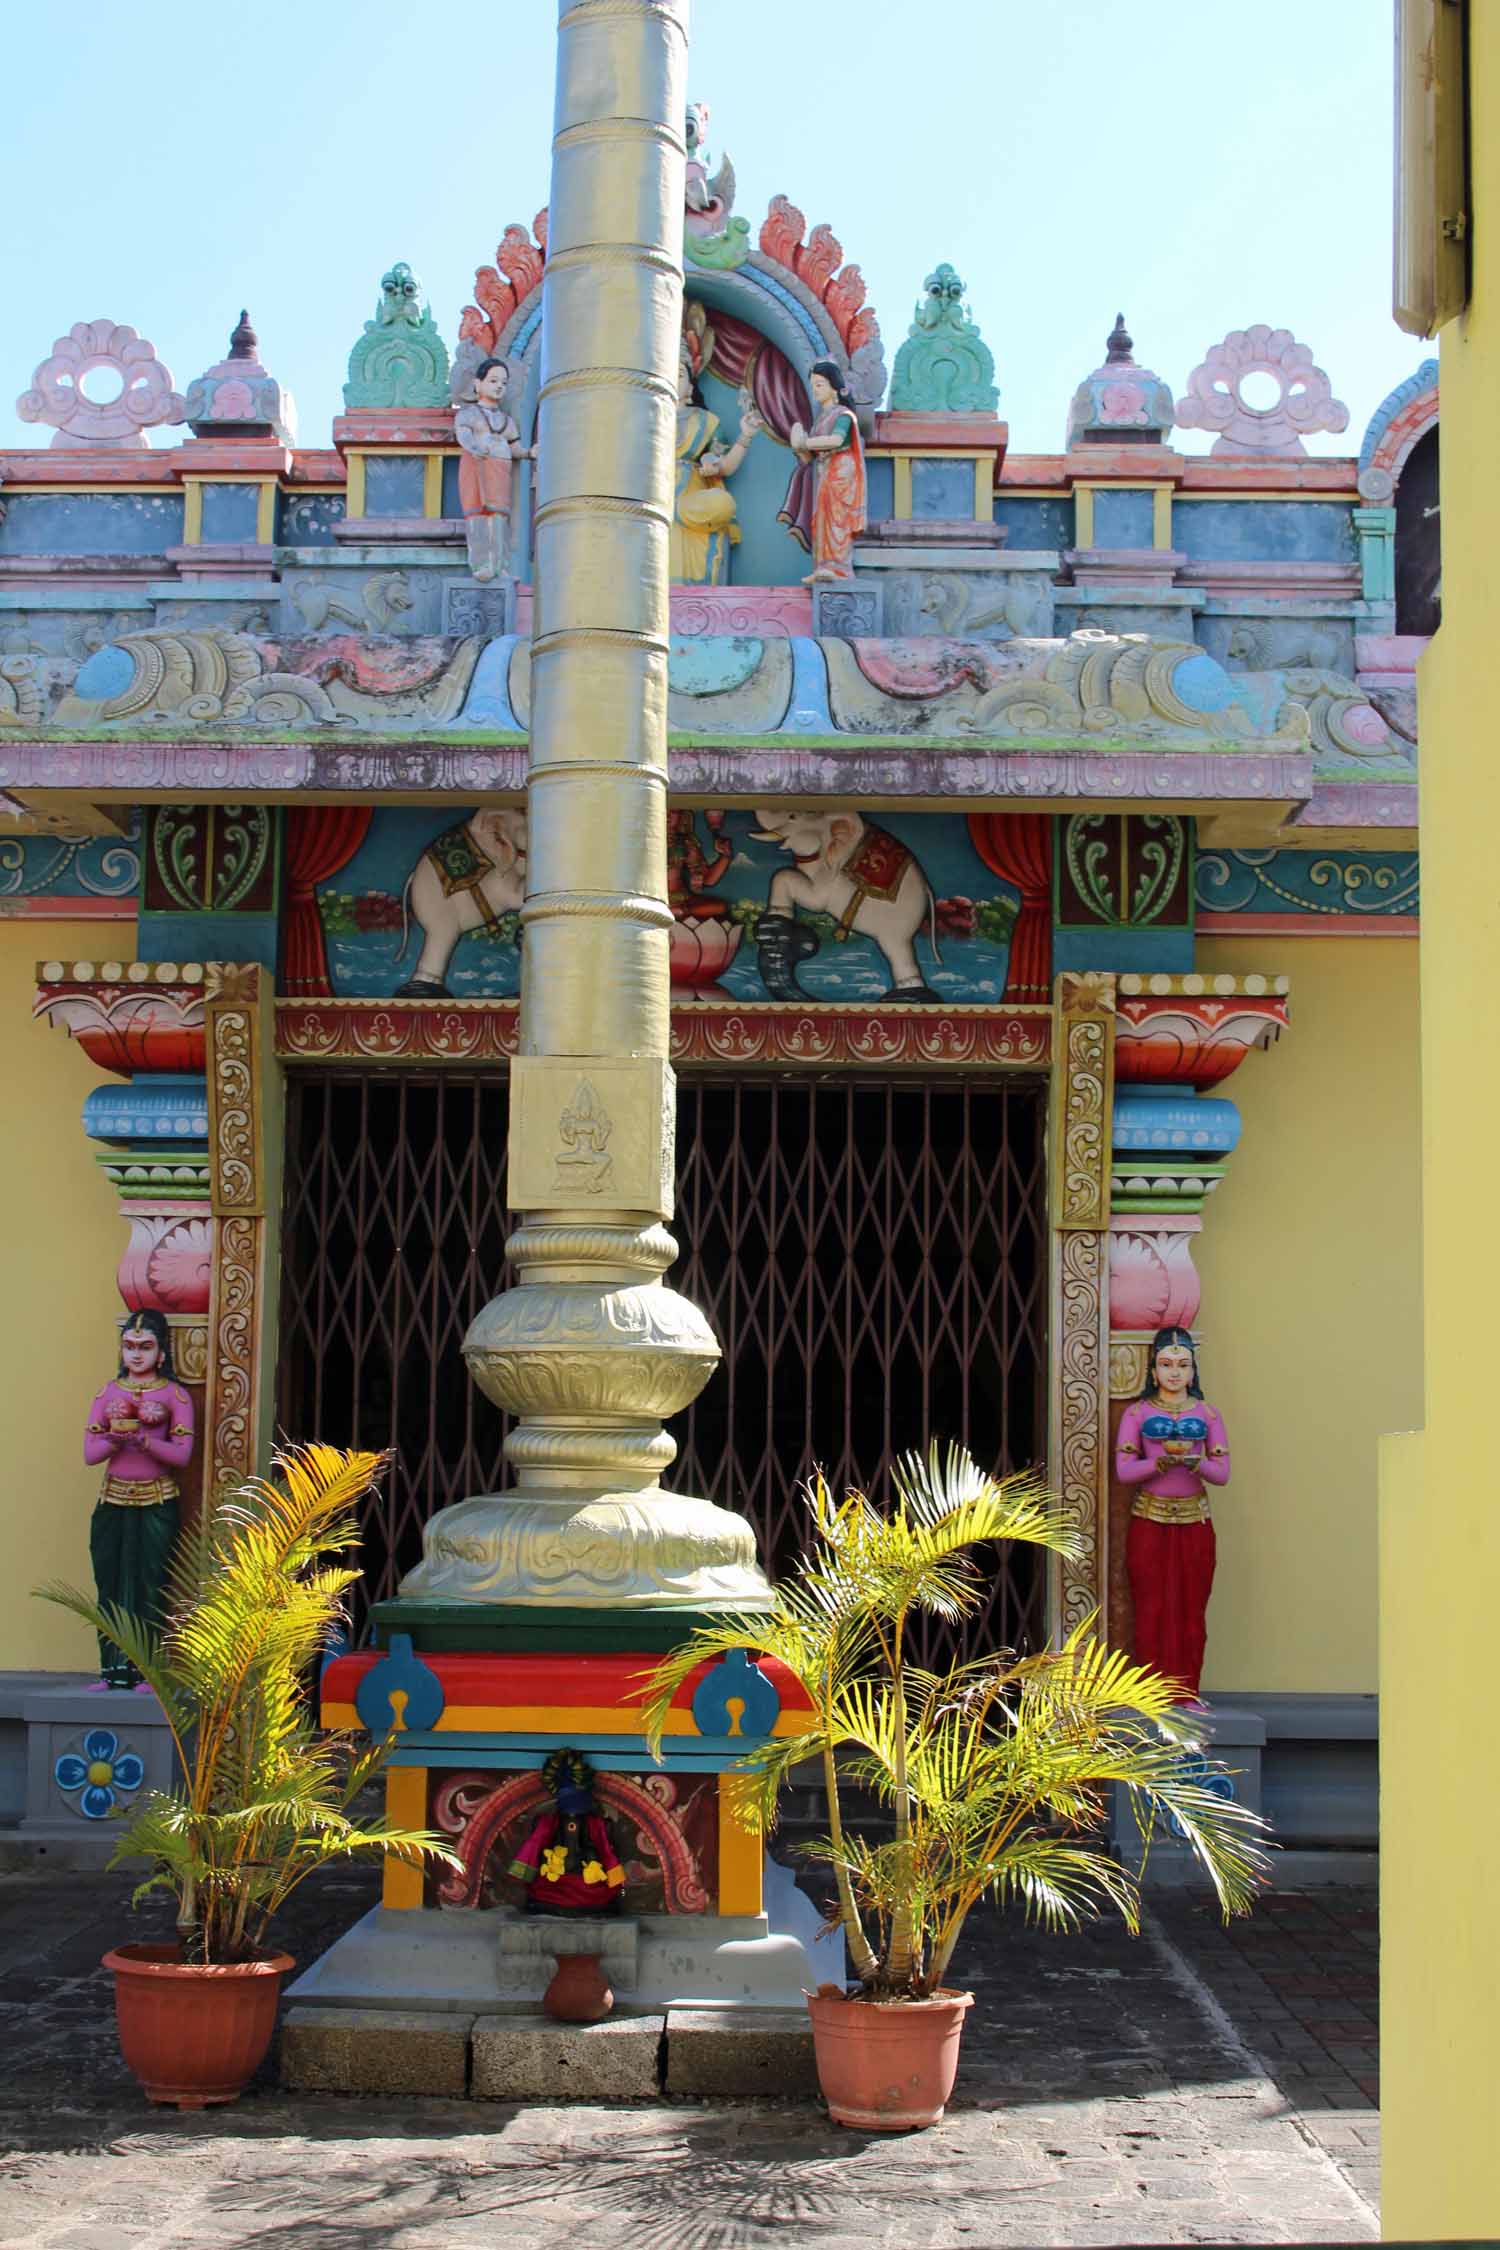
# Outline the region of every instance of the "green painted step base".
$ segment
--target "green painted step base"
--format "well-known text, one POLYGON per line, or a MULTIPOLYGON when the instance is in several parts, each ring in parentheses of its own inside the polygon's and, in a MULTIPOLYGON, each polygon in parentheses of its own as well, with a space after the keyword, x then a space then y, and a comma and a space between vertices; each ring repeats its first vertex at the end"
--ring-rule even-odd
POLYGON ((666 1652, 687 1640, 699 1627, 720 1622, 724 1613, 688 1609, 614 1610, 393 1599, 373 1606, 371 1617, 376 1645, 387 1646, 392 1632, 410 1633, 416 1651, 513 1653, 544 1650, 566 1650, 582 1653, 628 1651, 666 1652))

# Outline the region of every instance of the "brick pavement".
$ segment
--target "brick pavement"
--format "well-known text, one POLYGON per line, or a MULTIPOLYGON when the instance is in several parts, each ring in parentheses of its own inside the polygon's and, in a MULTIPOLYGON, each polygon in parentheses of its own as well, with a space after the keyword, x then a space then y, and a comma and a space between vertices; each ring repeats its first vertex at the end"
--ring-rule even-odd
MULTIPOLYGON (((776 2239, 828 2250, 1038 2244, 1353 2242, 1375 2238, 1374 1917, 1370 1893, 1271 1897, 1251 1923, 1226 1932, 1193 1896, 1159 1896, 1139 1942, 1106 1924, 1065 1940, 994 1921, 977 1928, 958 1969, 976 1993, 956 2102, 933 2133, 893 2139, 840 2132, 811 2104, 684 2102, 614 2109, 284 2096, 269 2071, 236 2109, 182 2116, 144 2106, 117 2057, 100 1950, 124 1925, 128 1886, 116 1877, 0 1877, 0 2246, 47 2250, 467 2250, 471 2244, 643 2250, 744 2250, 776 2239)), ((369 1902, 369 1880, 341 1871, 305 1891, 288 1928, 289 1949, 306 1960, 369 1902)), ((136 1922, 166 1922, 154 1901, 136 1922)))

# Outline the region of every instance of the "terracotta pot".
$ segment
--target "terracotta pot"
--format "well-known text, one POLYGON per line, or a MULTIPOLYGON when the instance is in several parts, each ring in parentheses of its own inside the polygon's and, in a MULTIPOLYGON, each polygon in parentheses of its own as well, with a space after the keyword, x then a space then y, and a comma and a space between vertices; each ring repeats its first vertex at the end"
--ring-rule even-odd
POLYGON ((974 2000, 972 1994, 944 1993, 924 2001, 881 2003, 848 1998, 836 1993, 807 1994, 820 2083, 833 2122, 873 2131, 900 2131, 928 2127, 941 2121, 955 2081, 964 2016, 974 2000))
POLYGON ((544 2010, 555 2020, 572 2023, 591 2023, 600 2021, 612 2011, 614 1995, 603 1973, 600 1954, 571 1953, 557 1955, 557 1969, 543 1997, 544 2010))
POLYGON ((123 2055, 150 2100, 191 2109, 236 2100, 265 2056, 273 2034, 282 1980, 295 1963, 285 1952, 247 1963, 208 1966, 185 1964, 174 1946, 129 1944, 106 1953, 102 1964, 114 1973, 118 2030, 123 2055))

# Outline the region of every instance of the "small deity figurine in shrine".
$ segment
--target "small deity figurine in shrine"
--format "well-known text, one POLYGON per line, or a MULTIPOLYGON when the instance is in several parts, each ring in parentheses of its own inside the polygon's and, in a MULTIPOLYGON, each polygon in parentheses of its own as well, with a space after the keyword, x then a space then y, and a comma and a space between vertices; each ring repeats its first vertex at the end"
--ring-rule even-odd
POLYGON ((1137 1661, 1179 1683, 1181 1702, 1197 1702, 1206 1641, 1206 1610, 1214 1578, 1217 1545, 1205 1485, 1226 1485, 1230 1475, 1229 1447, 1221 1415, 1202 1396, 1192 1335, 1186 1328, 1170 1327, 1157 1331, 1151 1347, 1145 1388, 1126 1409, 1117 1436, 1115 1466, 1120 1481, 1136 1488, 1127 1540, 1127 1568, 1134 1609, 1134 1653, 1137 1661))
POLYGON ((808 586, 852 578, 852 549, 855 537, 865 528, 867 488, 865 462, 852 393, 835 361, 815 361, 807 381, 816 412, 810 431, 799 422, 792 426, 789 442, 800 464, 813 466, 815 484, 811 524, 812 571, 804 581, 808 586))
POLYGON ((741 395, 739 437, 726 449, 718 444, 720 420, 706 405, 698 383, 712 356, 713 340, 703 306, 690 301, 684 308, 679 365, 674 514, 670 537, 670 576, 675 583, 717 585, 725 579, 729 547, 740 542, 736 505, 724 482, 741 466, 751 441, 765 425, 747 392, 741 395))
POLYGON ((458 407, 454 419, 455 436, 462 451, 459 473, 459 497, 466 521, 466 536, 471 575, 485 584, 507 569, 515 460, 536 459, 536 448, 521 445, 518 425, 502 403, 511 373, 505 360, 486 356, 475 370, 473 400, 458 407))
POLYGON ((527 1887, 527 1913, 570 1916, 607 1914, 618 1911, 625 1874, 593 1801, 593 1770, 579 1751, 567 1749, 552 1753, 542 1770, 543 1785, 554 1797, 554 1810, 538 1817, 509 1864, 507 1874, 527 1887))
MULTIPOLYGON (((106 1468, 90 1531, 91 1557, 98 1600, 156 1628, 162 1621, 164 1594, 179 1526, 179 1494, 175 1473, 188 1465, 194 1441, 194 1413, 190 1396, 174 1375, 169 1324, 162 1311, 147 1309, 131 1313, 121 1334, 119 1371, 93 1400, 84 1438, 84 1461, 106 1468)), ((116 1644, 100 1635, 101 1688, 141 1687, 138 1674, 116 1644)))

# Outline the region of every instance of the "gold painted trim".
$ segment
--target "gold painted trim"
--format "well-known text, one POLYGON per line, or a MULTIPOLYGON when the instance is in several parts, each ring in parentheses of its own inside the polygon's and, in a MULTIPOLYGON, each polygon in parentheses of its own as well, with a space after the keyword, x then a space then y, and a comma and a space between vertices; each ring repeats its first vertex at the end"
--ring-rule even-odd
POLYGON ((424 472, 423 511, 424 518, 429 520, 441 517, 442 507, 443 458, 441 454, 429 452, 425 455, 424 472))
POLYGON ((257 500, 256 540, 258 545, 271 546, 274 542, 276 497, 277 489, 275 483, 269 480, 260 482, 257 500))
POLYGON ((975 456, 974 463, 975 487, 975 519, 980 522, 993 521, 993 455, 984 454, 975 456))
POLYGON ((1111 1369, 1107 1286, 1115 979, 1100 972, 1060 974, 1054 988, 1053 1068, 1049 1128, 1049 1189, 1051 1312, 1049 1447, 1052 1485, 1080 1537, 1079 1555, 1061 1560, 1054 1581, 1056 1625, 1064 1635, 1096 1612, 1103 1618, 1108 1577, 1109 1464, 1107 1423, 1111 1369))
POLYGON ((1170 550, 1172 543, 1172 491, 1170 485, 1158 483, 1152 487, 1153 497, 1153 545, 1158 550, 1170 550))
POLYGON ((912 457, 909 452, 892 455, 893 465, 893 515, 897 521, 910 520, 912 515, 912 457))
POLYGON ((184 512, 182 542, 185 546, 195 546, 201 544, 202 532, 202 480, 197 478, 184 479, 184 512))
POLYGON ((365 518, 366 510, 366 457, 364 452, 355 450, 346 455, 346 518, 354 520, 365 518))
POLYGON ((1094 543, 1094 486, 1086 484, 1077 484, 1073 491, 1075 509, 1074 542, 1075 549, 1084 550, 1092 548, 1094 543))
POLYGON ((268 1145, 279 1151, 279 1115, 268 1124, 266 1112, 276 1084, 273 1002, 268 976, 256 965, 209 964, 205 976, 205 1057, 208 1092, 210 1205, 214 1237, 204 1435, 205 1493, 212 1498, 236 1488, 261 1467, 269 1429, 269 1377, 274 1358, 273 1318, 279 1164, 267 1164, 268 1145))

